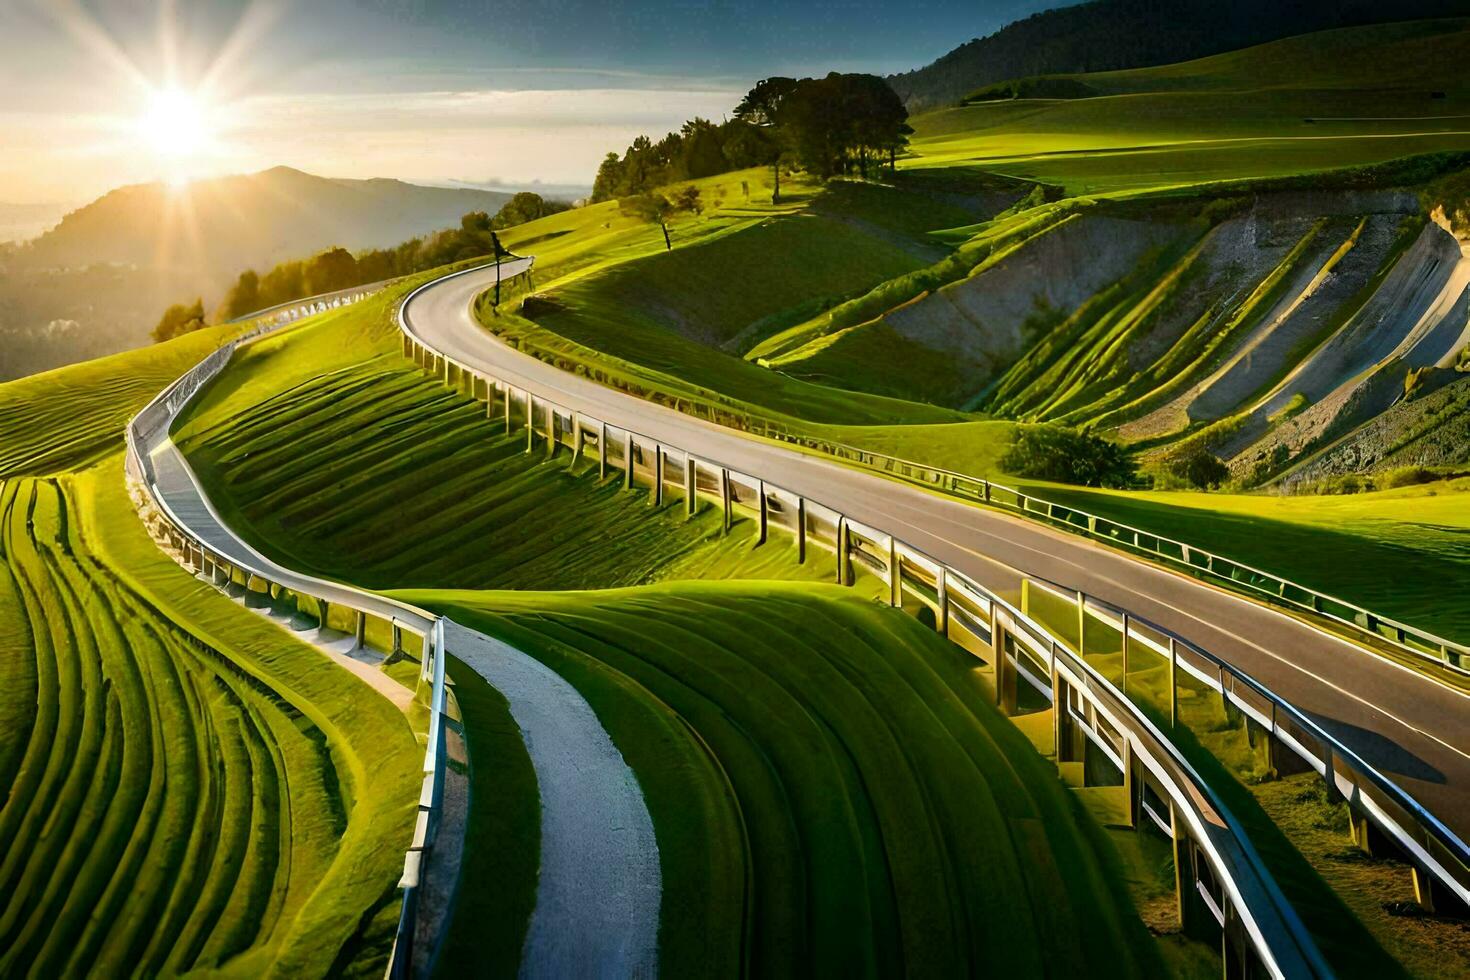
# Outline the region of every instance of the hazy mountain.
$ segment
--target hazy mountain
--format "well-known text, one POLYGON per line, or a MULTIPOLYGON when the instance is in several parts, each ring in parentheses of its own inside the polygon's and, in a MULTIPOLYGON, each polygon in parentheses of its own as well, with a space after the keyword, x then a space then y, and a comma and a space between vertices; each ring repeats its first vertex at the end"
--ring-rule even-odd
POLYGON ((74 205, 54 203, 25 203, 21 204, 0 202, 0 242, 18 242, 35 237, 56 224, 74 205))
POLYGON ((198 272, 206 279, 201 288, 223 277, 233 278, 244 267, 267 268, 283 259, 303 257, 333 244, 353 250, 390 245, 458 223, 464 213, 481 209, 493 214, 511 195, 507 193, 464 188, 425 187, 390 179, 354 180, 318 177, 283 166, 258 173, 196 181, 179 188, 159 183, 122 187, 65 216, 59 225, 31 243, 22 260, 30 267, 71 267, 99 263, 116 263, 160 270, 198 272))
POLYGON ((260 173, 197 181, 183 187, 151 184, 122 187, 66 215, 57 226, 26 245, 0 245, 0 381, 141 345, 167 304, 199 295, 211 310, 242 269, 252 266, 263 273, 280 260, 304 258, 336 244, 353 250, 388 246, 458 224, 462 215, 475 209, 495 213, 511 193, 465 188, 424 187, 390 179, 354 180, 323 178, 280 166, 260 173))
POLYGON ((953 104, 978 88, 995 82, 1046 74, 1104 71, 1180 62, 1315 30, 1470 13, 1470 0, 1406 0, 1388 5, 1376 0, 1232 0, 1097 0, 1087 3, 1042 12, 1013 23, 987 37, 968 41, 925 67, 887 79, 913 112, 953 104))

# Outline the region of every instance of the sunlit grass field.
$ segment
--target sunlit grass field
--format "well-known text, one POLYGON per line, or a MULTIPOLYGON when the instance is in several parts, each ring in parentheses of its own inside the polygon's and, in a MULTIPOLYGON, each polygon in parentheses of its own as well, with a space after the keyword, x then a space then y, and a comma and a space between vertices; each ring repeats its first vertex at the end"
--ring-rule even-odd
POLYGON ((1470 32, 1464 19, 1402 23, 1319 33, 1180 64, 1136 70, 1053 77, 1080 90, 1077 98, 995 99, 930 113, 915 120, 914 155, 903 164, 917 169, 973 164, 1001 173, 1063 186, 1069 194, 1115 194, 1209 182, 1291 175, 1371 163, 1438 150, 1470 148, 1470 97, 1462 67, 1470 50, 1470 32))
MULTIPOLYGON (((227 520, 266 552, 309 570, 379 588, 506 639, 561 672, 586 695, 638 777, 654 820, 665 882, 659 961, 669 973, 783 972, 836 963, 855 971, 1006 969, 1068 973, 1101 956, 1122 975, 1155 973, 1158 953, 1135 917, 1111 845, 1017 730, 983 702, 972 660, 915 620, 874 601, 882 584, 862 575, 855 589, 832 586, 833 559, 817 548, 802 565, 782 534, 757 547, 749 518, 723 533, 716 507, 688 519, 678 497, 653 512, 647 490, 623 490, 620 476, 599 482, 594 462, 569 469, 569 451, 550 459, 470 399, 419 373, 402 358, 386 300, 333 315, 245 351, 189 413, 177 435, 227 520)), ((494 874, 494 890, 464 878, 447 962, 462 963, 489 928, 507 967, 523 939, 535 883, 536 811, 524 749, 510 738, 504 705, 456 667, 474 774, 465 867, 494 874)))
POLYGON ((654 819, 665 874, 660 968, 671 975, 798 974, 811 970, 849 975, 940 974, 979 971, 1031 976, 1074 974, 1106 961, 1110 976, 1151 975, 1163 968, 1121 885, 1105 839, 1022 734, 981 699, 968 656, 916 621, 839 587, 769 582, 683 582, 595 593, 413 592, 404 594, 531 652, 579 686, 637 773, 654 819))
POLYGON ((0 811, 0 974, 53 975, 208 972, 229 976, 382 972, 397 916, 396 885, 412 824, 421 750, 403 713, 317 651, 189 576, 148 538, 123 487, 122 428, 155 391, 211 350, 221 333, 211 330, 160 346, 0 385, 0 444, 4 449, 0 504, 0 721, 0 782, 9 787, 0 811))

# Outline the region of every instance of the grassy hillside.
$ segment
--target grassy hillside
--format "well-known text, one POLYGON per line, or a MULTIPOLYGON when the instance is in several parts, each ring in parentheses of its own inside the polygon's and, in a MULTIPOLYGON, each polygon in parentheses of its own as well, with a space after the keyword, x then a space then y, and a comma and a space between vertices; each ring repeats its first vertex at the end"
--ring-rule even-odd
POLYGON ((1050 498, 1186 541, 1301 582, 1461 642, 1470 642, 1470 611, 1460 597, 1470 567, 1470 478, 1455 481, 1343 496, 1279 496, 1174 492, 1129 493, 1048 486, 1040 491, 1050 498))
POLYGON ((0 688, 0 781, 10 788, 1 807, 0 974, 68 975, 207 971, 239 976, 381 973, 396 919, 395 885, 412 822, 421 751, 402 712, 314 650, 187 575, 148 538, 123 488, 121 426, 163 383, 202 356, 219 337, 213 332, 0 387, 4 482, 0 486, 0 625, 5 651, 0 688))
POLYGON ((960 421, 963 415, 921 403, 838 390, 762 369, 742 359, 772 336, 861 294, 882 281, 914 272, 947 255, 953 247, 935 231, 975 223, 1010 205, 1020 192, 1009 182, 967 174, 931 174, 890 185, 837 182, 821 189, 808 182, 787 181, 781 205, 772 205, 765 171, 747 171, 699 182, 711 211, 675 222, 673 252, 665 251, 656 228, 629 223, 610 203, 531 223, 506 236, 511 247, 538 255, 536 292, 503 304, 498 315, 482 314, 486 325, 509 342, 570 365, 595 362, 614 372, 626 386, 675 398, 714 400, 742 410, 841 424, 960 421))
POLYGON ((1410 22, 1319 32, 1204 59, 1161 67, 1027 80, 976 93, 969 104, 916 118, 911 167, 940 167, 971 163, 1000 173, 1062 185, 1072 194, 1115 193, 1204 182, 1295 174, 1374 162, 1442 149, 1470 149, 1470 92, 1460 67, 1470 49, 1470 23, 1459 19, 1410 22))
MULTIPOLYGON (((660 962, 670 974, 793 971, 804 963, 837 962, 866 973, 986 964, 1059 974, 1091 955, 1107 955, 1125 973, 1153 971, 1156 953, 1131 915, 1111 851, 1020 733, 975 699, 970 662, 915 621, 871 601, 882 585, 864 576, 855 590, 828 587, 833 566, 817 552, 802 566, 784 536, 754 548, 750 520, 724 535, 711 508, 688 520, 678 499, 651 515, 648 496, 557 459, 526 451, 522 432, 506 435, 482 407, 404 364, 385 300, 343 311, 248 349, 194 407, 176 434, 223 513, 267 552, 311 570, 382 588, 505 638, 564 674, 587 696, 637 775, 654 817, 665 882, 660 962), (1081 913, 1093 906, 1119 910, 1118 918, 1081 913)), ((465 866, 494 870, 495 891, 465 885, 458 900, 496 922, 497 945, 519 950, 529 912, 524 890, 534 879, 535 801, 498 792, 472 798, 465 866)), ((504 706, 472 684, 462 704, 475 773, 507 771, 524 783, 524 750, 506 738, 504 706)), ((460 914, 449 947, 460 960, 485 923, 460 914)))
POLYGON ((1187 0, 1098 0, 1040 11, 1010 24, 988 36, 968 41, 924 67, 888 78, 913 112, 955 104, 979 87, 1036 75, 1157 65, 1245 47, 1284 37, 1345 26, 1465 13, 1464 5, 1456 0, 1413 0, 1390 7, 1367 0, 1313 0, 1288 4, 1259 0, 1242 0, 1226 5, 1192 3, 1187 0))
POLYGON ((1063 977, 1107 961, 1111 976, 1154 975, 1163 968, 1106 858, 1107 844, 1021 733, 976 696, 969 657, 909 618, 836 587, 764 583, 685 583, 598 593, 408 593, 404 596, 504 638, 565 674, 587 696, 639 778, 653 815, 666 875, 660 968, 671 975, 800 975, 815 969, 851 975, 998 973, 1063 977))

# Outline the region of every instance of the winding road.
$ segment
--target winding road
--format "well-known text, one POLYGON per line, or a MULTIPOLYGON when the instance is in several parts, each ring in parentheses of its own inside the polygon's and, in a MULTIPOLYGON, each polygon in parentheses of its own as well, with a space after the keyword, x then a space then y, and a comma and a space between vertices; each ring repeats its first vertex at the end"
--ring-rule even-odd
MULTIPOLYGON (((636 778, 587 701, 571 684, 535 659, 491 637, 445 619, 445 648, 486 679, 506 700, 531 760, 540 799, 540 847, 536 899, 521 954, 520 977, 529 979, 574 976, 652 976, 657 974, 662 875, 652 820, 636 778)), ((432 615, 413 606, 294 571, 255 549, 232 530, 211 503, 200 481, 168 433, 172 417, 137 448, 150 462, 155 497, 177 526, 185 527, 215 555, 272 582, 354 609, 368 603, 376 615, 393 619, 422 634, 433 627, 432 615)), ((401 709, 409 707, 413 692, 379 670, 375 658, 358 650, 353 637, 319 629, 304 637, 401 709)), ((496 782, 488 775, 472 784, 495 804, 496 782)), ((284 628, 291 629, 290 616, 273 616, 284 628)))
MULTIPOLYGON (((444 278, 412 295, 403 309, 404 324, 421 343, 455 360, 575 410, 693 452, 839 510, 851 518, 889 533, 997 591, 1015 589, 1018 570, 1085 592, 1167 628, 1234 665, 1310 715, 1363 758, 1399 783, 1463 839, 1470 839, 1470 697, 1277 610, 1063 532, 741 434, 575 376, 507 346, 477 322, 470 307, 475 296, 496 281, 494 266, 444 278)), ((526 270, 529 259, 504 264, 501 273, 506 279, 526 270)))

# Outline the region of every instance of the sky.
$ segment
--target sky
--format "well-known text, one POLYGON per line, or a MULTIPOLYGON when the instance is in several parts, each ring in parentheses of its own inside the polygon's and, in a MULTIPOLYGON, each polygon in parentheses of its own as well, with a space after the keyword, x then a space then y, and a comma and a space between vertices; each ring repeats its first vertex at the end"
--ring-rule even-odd
POLYGON ((337 177, 396 177, 410 181, 589 184, 601 157, 641 133, 662 134, 691 116, 722 119, 753 80, 771 74, 820 74, 830 70, 888 73, 919 67, 957 45, 1060 0, 652 0, 225 0, 0 0, 0 204, 85 203, 117 185, 257 171, 281 164, 337 177))

